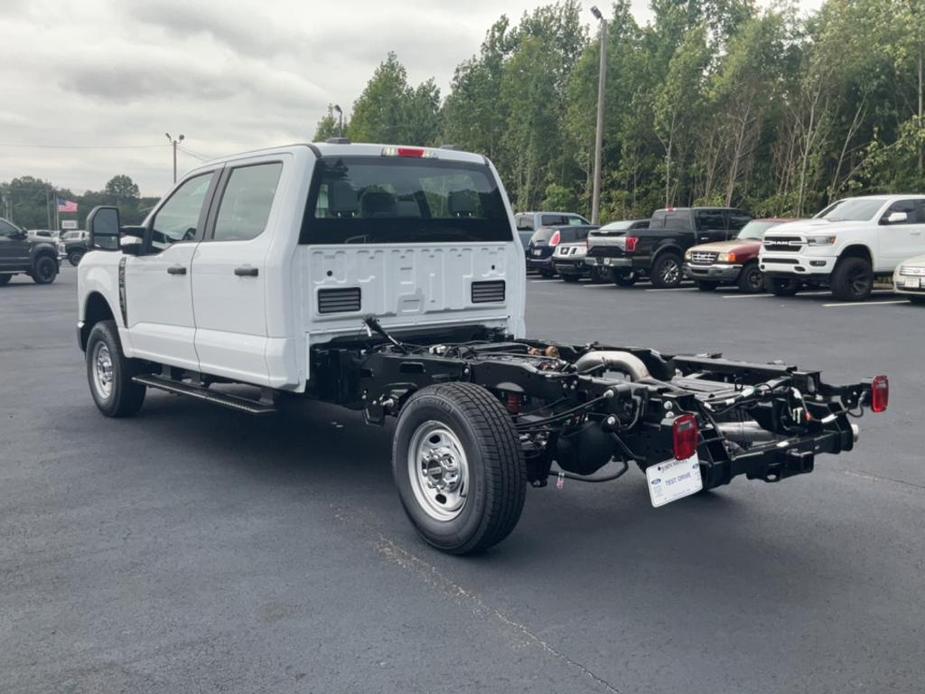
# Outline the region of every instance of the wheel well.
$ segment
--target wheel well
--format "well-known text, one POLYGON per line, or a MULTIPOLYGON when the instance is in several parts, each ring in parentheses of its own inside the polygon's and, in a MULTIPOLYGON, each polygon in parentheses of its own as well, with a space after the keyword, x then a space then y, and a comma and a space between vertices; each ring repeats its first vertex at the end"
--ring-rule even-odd
POLYGON ((683 259, 683 252, 678 246, 672 245, 666 245, 656 249, 656 250, 653 256, 653 263, 661 256, 668 253, 675 255, 683 259))
POLYGON ((93 292, 88 297, 85 305, 84 318, 80 336, 81 349, 85 350, 90 333, 94 325, 101 321, 114 319, 114 315, 106 299, 98 292, 93 292))
POLYGON ((866 246, 858 245, 848 247, 842 251, 839 258, 858 258, 863 259, 872 264, 872 257, 870 251, 866 246))

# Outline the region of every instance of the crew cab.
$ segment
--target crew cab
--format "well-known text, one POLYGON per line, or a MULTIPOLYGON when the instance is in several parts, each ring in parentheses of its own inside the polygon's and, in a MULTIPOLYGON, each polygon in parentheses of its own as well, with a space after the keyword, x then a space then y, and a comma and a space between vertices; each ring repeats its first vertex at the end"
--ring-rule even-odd
POLYGON ((54 281, 59 271, 56 247, 53 239, 47 239, 37 235, 31 236, 24 230, 6 219, 0 218, 0 287, 7 284, 15 274, 26 274, 37 284, 50 284, 54 281))
POLYGON ((783 296, 793 295, 805 287, 830 288, 834 297, 841 300, 860 301, 870 296, 876 279, 880 277, 888 282, 899 264, 905 259, 925 252, 925 195, 891 195, 848 198, 836 202, 823 210, 812 219, 780 226, 766 234, 759 257, 760 268, 768 278, 768 287, 773 293, 783 296))
POLYGON ((633 464, 646 473, 650 502, 657 507, 742 476, 772 482, 812 471, 817 455, 851 450, 859 432, 848 420, 868 407, 879 413, 887 408, 889 385, 884 376, 841 387, 825 384, 818 373, 790 366, 729 361, 717 354, 669 355, 645 348, 555 342, 525 337, 525 271, 508 199, 493 165, 481 155, 440 149, 338 142, 266 149, 208 163, 188 173, 138 227, 121 227, 117 207, 98 207, 89 215, 90 250, 78 267, 78 342, 84 352, 90 394, 102 415, 119 418, 140 412, 149 389, 167 391, 256 416, 269 416, 293 398, 309 398, 359 411, 370 426, 395 418, 391 469, 401 503, 420 536, 440 550, 462 554, 489 548, 512 532, 522 512, 527 484, 543 488, 550 478, 595 481, 618 478, 633 464))
POLYGON ((695 282, 701 291, 712 291, 721 285, 737 285, 740 291, 748 293, 762 292, 765 287, 764 277, 759 267, 758 256, 761 249, 763 237, 768 230, 778 225, 796 220, 783 218, 754 219, 747 223, 733 240, 702 244, 693 247, 684 252, 684 275, 695 282))
POLYGON ((587 241, 587 249, 584 262, 588 268, 591 278, 596 281, 612 281, 619 285, 624 284, 623 279, 626 273, 620 272, 615 272, 603 264, 603 258, 589 257, 587 253, 593 246, 597 246, 622 245, 623 242, 617 240, 634 230, 647 228, 650 222, 646 219, 613 221, 589 233, 587 241))
POLYGON ((642 277, 649 277, 656 288, 674 288, 681 284, 683 277, 683 257, 686 250, 699 243, 727 240, 734 237, 751 218, 746 212, 732 208, 691 207, 687 208, 669 208, 657 210, 649 221, 648 227, 617 238, 610 244, 596 244, 588 249, 588 261, 612 271, 616 283, 625 286, 631 285, 642 277))

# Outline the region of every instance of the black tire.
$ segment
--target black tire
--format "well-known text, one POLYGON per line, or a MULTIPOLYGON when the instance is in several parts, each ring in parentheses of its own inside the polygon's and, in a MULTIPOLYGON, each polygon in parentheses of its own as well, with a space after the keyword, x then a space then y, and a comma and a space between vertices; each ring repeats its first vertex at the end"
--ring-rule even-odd
POLYGON ((81 249, 77 249, 67 252, 67 258, 70 264, 75 267, 78 266, 82 258, 85 254, 85 251, 81 249))
POLYGON ((909 296, 908 298, 912 304, 925 305, 925 296, 909 296))
POLYGON ((580 276, 576 274, 560 274, 561 279, 566 282, 571 283, 576 283, 580 281, 580 276))
POLYGON ((764 291, 765 287, 765 282, 763 274, 760 269, 758 263, 753 261, 745 265, 741 271, 737 281, 737 285, 740 291, 744 293, 759 293, 764 291))
POLYGON ((540 276, 545 279, 550 279, 554 277, 555 273, 554 271, 544 269, 539 271, 540 276))
MULTIPOLYGON (((142 406, 146 391, 145 386, 132 382, 132 378, 138 371, 135 363, 124 356, 115 323, 111 320, 100 322, 94 325, 88 338, 86 353, 87 376, 91 394, 99 410, 107 417, 127 417, 136 414, 142 406), (110 385, 108 392, 100 383, 103 378, 99 376, 98 363, 100 359, 109 361, 110 385)), ((101 364, 100 369, 106 371, 101 364)))
MULTIPOLYGON (((425 541, 443 551, 460 555, 484 550, 501 541, 514 529, 520 517, 526 495, 526 469, 518 437, 509 414, 489 391, 475 384, 461 382, 429 386, 413 394, 400 412, 393 442, 392 466, 394 479, 406 514, 425 541), (463 454, 460 468, 467 471, 468 489, 460 508, 448 510, 452 517, 441 518, 439 504, 449 501, 447 497, 440 501, 441 491, 424 492, 423 458, 419 457, 420 446, 432 446, 448 438, 441 428, 455 436, 463 454), (435 426, 440 433, 427 433, 435 426), (421 474, 413 480, 413 469, 421 474), (426 501, 430 494, 436 494, 436 498, 426 501), (412 459, 412 447, 418 451, 412 459)), ((453 443, 438 450, 455 451, 453 443)), ((441 465, 432 463, 430 469, 439 471, 441 465)))
POLYGON ((672 252, 666 251, 658 256, 653 264, 650 276, 652 284, 655 288, 659 288, 663 289, 679 287, 682 281, 682 261, 680 256, 672 252))
POLYGON ((9 283, 12 277, 12 274, 0 274, 0 287, 4 286, 9 283))
POLYGON ((870 297, 874 283, 874 274, 870 262, 863 258, 849 257, 838 261, 831 277, 831 288, 833 296, 838 300, 849 301, 861 301, 870 297))
POLYGON ((801 288, 801 284, 799 280, 786 278, 766 278, 766 289, 776 296, 785 297, 790 297, 796 295, 801 288))
POLYGON ((631 272, 628 273, 624 272, 613 272, 613 283, 618 286, 623 287, 629 287, 634 286, 638 279, 638 274, 631 272))
POLYGON ((698 289, 703 292, 713 292, 718 288, 719 284, 717 282, 701 281, 696 282, 698 289))
POLYGON ((42 255, 36 259, 32 269, 31 275, 34 282, 41 285, 51 284, 55 279, 58 273, 58 265, 56 260, 49 255, 42 255))
POLYGON ((610 273, 599 267, 592 267, 590 274, 590 281, 593 283, 604 283, 610 281, 610 273))

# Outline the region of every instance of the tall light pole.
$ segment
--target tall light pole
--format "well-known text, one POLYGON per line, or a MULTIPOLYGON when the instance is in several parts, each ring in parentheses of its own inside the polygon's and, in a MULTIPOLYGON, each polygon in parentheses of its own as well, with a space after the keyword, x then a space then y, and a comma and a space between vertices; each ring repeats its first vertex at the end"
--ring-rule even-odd
POLYGON ((333 109, 338 115, 338 135, 342 138, 344 134, 343 127, 343 112, 340 106, 335 104, 333 109))
POLYGON ((180 134, 176 140, 168 133, 164 133, 172 145, 173 155, 173 183, 175 184, 177 180, 177 149, 178 143, 184 141, 184 135, 180 134))
POLYGON ((600 59, 595 143, 592 200, 592 224, 600 224, 600 202, 602 178, 602 152, 606 82, 607 56, 607 22, 600 11, 596 6, 591 6, 591 12, 600 21, 600 59))

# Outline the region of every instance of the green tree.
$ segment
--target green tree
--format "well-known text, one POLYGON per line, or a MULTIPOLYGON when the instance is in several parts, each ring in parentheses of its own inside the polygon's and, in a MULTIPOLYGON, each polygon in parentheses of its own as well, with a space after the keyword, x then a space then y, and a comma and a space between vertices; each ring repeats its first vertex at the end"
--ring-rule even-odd
POLYGON ((334 104, 328 104, 327 111, 317 124, 313 140, 315 142, 324 142, 331 138, 337 137, 342 135, 339 118, 335 115, 334 104))
POLYGON ((113 177, 107 183, 105 187, 106 194, 110 196, 115 204, 136 202, 140 195, 138 187, 129 176, 122 174, 113 177))

